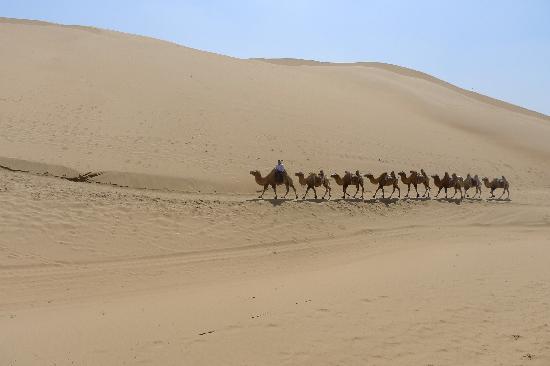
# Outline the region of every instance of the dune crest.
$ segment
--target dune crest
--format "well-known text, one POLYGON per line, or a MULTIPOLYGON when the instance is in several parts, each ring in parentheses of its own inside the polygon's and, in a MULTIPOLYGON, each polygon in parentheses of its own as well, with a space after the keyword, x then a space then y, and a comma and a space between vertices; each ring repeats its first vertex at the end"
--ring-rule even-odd
MULTIPOLYGON (((423 166, 430 171, 454 168, 458 171, 474 169, 488 175, 502 172, 527 183, 526 171, 512 171, 507 166, 522 166, 522 160, 545 161, 550 154, 550 125, 548 117, 460 89, 421 73, 401 67, 372 63, 319 67, 316 62, 242 60, 199 51, 150 38, 109 31, 83 32, 80 28, 30 21, 3 19, 0 23, 0 77, 5 81, 0 86, 0 156, 70 167, 79 171, 115 171, 158 176, 169 175, 191 181, 210 182, 210 186, 230 192, 246 193, 255 188, 247 173, 252 169, 269 170, 279 157, 284 159, 291 171, 357 169, 388 170, 390 163, 395 169, 423 166), (343 153, 342 145, 354 147, 343 153), (305 66, 291 67, 280 63, 305 66)), ((181 187, 184 191, 195 189, 190 185, 181 187)))

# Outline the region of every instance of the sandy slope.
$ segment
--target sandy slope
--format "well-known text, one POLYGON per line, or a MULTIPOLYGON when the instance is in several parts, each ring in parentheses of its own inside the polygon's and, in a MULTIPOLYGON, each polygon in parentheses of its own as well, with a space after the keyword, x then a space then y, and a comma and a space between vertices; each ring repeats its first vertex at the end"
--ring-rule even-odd
POLYGON ((462 90, 414 70, 372 63, 338 65, 289 60, 240 60, 201 52, 155 40, 96 29, 0 19, 0 166, 49 176, 0 169, 0 365, 85 364, 223 364, 522 365, 550 364, 550 266, 550 189, 548 168, 550 128, 548 117, 462 90), (506 176, 512 183, 512 201, 475 200, 258 201, 249 169, 269 169, 280 156, 292 171, 357 169, 376 172, 424 167, 429 172, 453 171, 506 176), (97 181, 150 189, 123 188, 100 184, 75 183, 50 176, 72 176, 85 171, 106 171, 97 181))
MULTIPOLYGON (((486 98, 466 95, 444 84, 387 66, 284 66, 253 60, 240 60, 206 53, 151 39, 100 30, 0 20, 0 76, 3 81, 0 86, 0 156, 60 165, 82 171, 95 170, 138 173, 185 178, 180 187, 185 190, 248 192, 253 185, 246 173, 251 169, 270 169, 277 158, 284 158, 291 170, 323 169, 328 170, 358 169, 379 171, 423 166, 428 171, 453 169, 464 174, 468 170, 510 176, 516 184, 531 184, 522 175, 530 170, 537 170, 540 162, 549 153, 550 125, 548 117, 484 102, 486 98)), ((542 168, 537 174, 547 174, 542 168)))

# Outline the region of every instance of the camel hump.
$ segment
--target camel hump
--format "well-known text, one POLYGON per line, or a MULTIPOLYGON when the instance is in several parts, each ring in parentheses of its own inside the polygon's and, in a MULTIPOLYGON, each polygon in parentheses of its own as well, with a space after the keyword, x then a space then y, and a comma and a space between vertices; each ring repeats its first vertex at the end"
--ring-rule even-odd
POLYGON ((501 179, 505 182, 507 182, 507 180, 504 175, 503 177, 502 175, 501 179))

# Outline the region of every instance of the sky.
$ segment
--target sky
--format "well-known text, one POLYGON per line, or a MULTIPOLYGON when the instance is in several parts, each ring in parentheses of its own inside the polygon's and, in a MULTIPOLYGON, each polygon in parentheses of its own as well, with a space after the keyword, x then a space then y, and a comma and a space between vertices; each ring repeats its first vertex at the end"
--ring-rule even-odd
POLYGON ((0 16, 7 17, 42 20, 66 24, 87 25, 154 37, 198 49, 241 58, 258 57, 287 57, 337 62, 374 61, 395 64, 422 71, 462 87, 550 115, 550 0, 493 0, 429 1, 381 0, 377 1, 327 0, 233 0, 229 1, 203 0, 176 1, 164 0, 89 0, 72 1, 66 0, 0 0, 0 16))

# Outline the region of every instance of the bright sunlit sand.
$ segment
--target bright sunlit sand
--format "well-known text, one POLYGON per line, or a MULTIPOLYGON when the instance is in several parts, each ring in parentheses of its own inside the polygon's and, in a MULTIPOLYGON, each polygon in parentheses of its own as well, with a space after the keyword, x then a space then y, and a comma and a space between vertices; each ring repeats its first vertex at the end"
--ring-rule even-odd
MULTIPOLYGON (((201 51, 150 38, 94 28, 0 18, 0 365, 550 365, 550 117, 458 87, 418 71, 383 63, 322 63, 293 59, 239 59, 201 51), (510 186, 510 199, 497 187, 495 200, 481 181, 481 197, 471 198, 441 194, 430 176, 447 172, 465 177, 468 173, 492 179, 505 176, 510 186), (270 185, 259 200, 262 188, 248 172, 258 170, 265 177, 274 167, 281 158, 298 193, 276 201, 270 185), (364 199, 342 199, 342 187, 329 175, 358 170, 363 179, 364 199), (321 184, 302 201, 305 190, 295 172, 311 173, 323 169, 331 188, 331 200, 322 200, 325 189, 321 184), (424 170, 430 178, 431 198, 423 197, 423 184, 406 199, 407 187, 397 173, 424 170), (364 176, 394 171, 401 191, 389 198, 393 185, 385 186, 385 199, 372 199, 378 186, 364 176)), ((280 199, 286 190, 282 184, 276 189, 280 199)))

